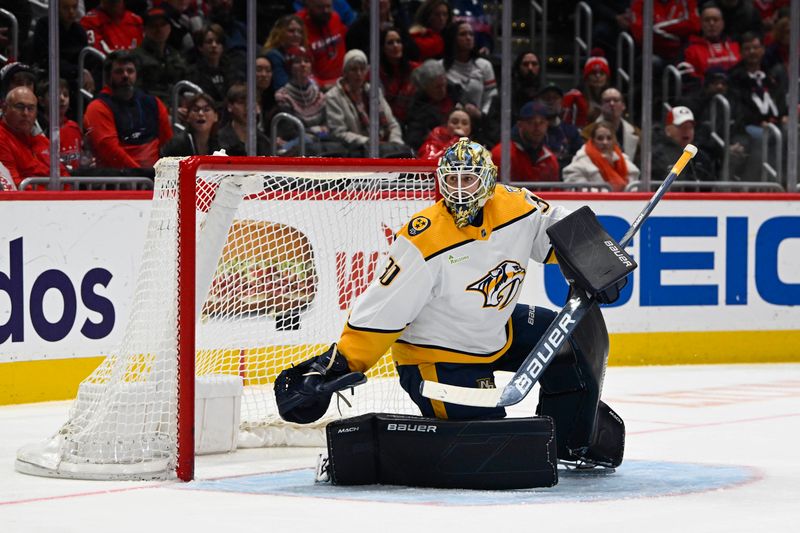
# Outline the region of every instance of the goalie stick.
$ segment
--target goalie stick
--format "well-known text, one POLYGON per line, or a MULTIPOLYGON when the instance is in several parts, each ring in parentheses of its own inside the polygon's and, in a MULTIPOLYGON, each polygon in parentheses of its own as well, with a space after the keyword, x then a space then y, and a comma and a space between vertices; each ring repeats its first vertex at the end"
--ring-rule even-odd
MULTIPOLYGON (((594 297, 582 291, 576 291, 574 295, 561 310, 530 352, 508 384, 503 389, 485 389, 464 387, 423 380, 420 386, 420 392, 424 397, 455 404, 479 407, 503 407, 517 404, 525 398, 552 360, 559 347, 567 340, 594 302, 594 297)), ((620 242, 621 247, 626 247, 674 181, 697 152, 697 148, 690 144, 684 148, 684 152, 672 168, 670 173, 633 222, 620 242)))

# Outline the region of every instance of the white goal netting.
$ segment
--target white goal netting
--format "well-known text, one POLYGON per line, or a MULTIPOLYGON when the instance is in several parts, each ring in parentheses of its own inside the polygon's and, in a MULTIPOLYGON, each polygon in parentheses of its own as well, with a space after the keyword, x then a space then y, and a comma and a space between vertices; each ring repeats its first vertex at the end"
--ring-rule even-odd
MULTIPOLYGON (((82 383, 68 420, 47 444, 24 447, 18 454, 17 469, 30 473, 81 478, 128 478, 169 477, 176 466, 179 395, 178 321, 186 290, 207 296, 196 307, 195 368, 197 379, 241 382, 242 388, 239 446, 323 445, 322 432, 280 421, 271 385, 281 369, 323 352, 340 335, 350 305, 380 270, 396 229, 434 200, 434 176, 416 163, 416 172, 379 160, 348 169, 334 166, 330 160, 305 160, 301 169, 253 158, 219 158, 189 173, 177 158, 159 161, 150 221, 130 318, 120 347, 82 383), (182 222, 178 215, 178 177, 195 180, 197 257, 181 257, 178 245, 182 222), (197 287, 178 287, 178 268, 196 268, 197 287)), ((346 395, 349 404, 335 399, 321 425, 333 418, 372 412, 418 412, 399 385, 389 353, 368 374, 369 382, 346 395)))

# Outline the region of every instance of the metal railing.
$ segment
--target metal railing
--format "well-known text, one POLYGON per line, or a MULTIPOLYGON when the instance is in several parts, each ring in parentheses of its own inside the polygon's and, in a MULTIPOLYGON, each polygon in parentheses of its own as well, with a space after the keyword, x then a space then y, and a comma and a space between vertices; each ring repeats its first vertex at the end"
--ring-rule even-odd
POLYGON ((664 115, 665 117, 671 108, 668 102, 671 101, 677 101, 682 95, 682 77, 680 71, 673 65, 666 65, 662 74, 662 95, 664 115), (673 95, 670 94, 670 80, 673 80, 672 87, 675 91, 673 95))
POLYGON ((305 156, 306 141, 305 126, 301 120, 293 115, 285 112, 279 112, 274 115, 271 121, 270 134, 271 132, 271 153, 275 156, 277 147, 277 129, 280 122, 286 120, 295 124, 299 131, 298 135, 300 140, 299 149, 299 156, 301 157, 305 156))
POLYGON ((177 115, 180 96, 182 92, 190 92, 194 94, 199 94, 203 92, 201 87, 190 81, 186 80, 180 80, 173 85, 170 91, 171 115, 171 122, 174 128, 181 130, 185 130, 185 127, 178 122, 177 115), (184 89, 189 89, 185 91, 184 89))
POLYGON ((562 190, 580 192, 590 192, 601 191, 612 192, 611 185, 607 183, 591 182, 587 181, 565 182, 544 182, 512 181, 508 184, 516 187, 525 188, 531 190, 562 190))
MULTIPOLYGON (((153 180, 145 177, 127 177, 111 176, 73 177, 65 176, 59 178, 60 190, 64 185, 68 185, 77 190, 81 185, 89 187, 89 190, 123 190, 123 185, 125 190, 153 190, 153 180)), ((30 190, 34 190, 36 186, 42 185, 47 186, 51 181, 49 177, 29 177, 22 180, 18 187, 18 191, 30 190)))
POLYGON ((781 179, 780 175, 783 161, 782 157, 783 137, 782 133, 776 125, 769 123, 763 127, 762 143, 761 180, 765 182, 769 180, 781 183, 781 179), (775 166, 770 165, 769 151, 770 141, 774 138, 772 143, 775 153, 775 166))
POLYGON ((541 38, 539 51, 540 69, 540 79, 547 79, 547 47, 548 7, 548 0, 530 0, 530 47, 533 51, 536 41, 536 31, 537 17, 541 16, 541 38))
MULTIPOLYGON (((672 192, 685 189, 696 190, 698 189, 731 192, 751 192, 755 190, 764 191, 785 192, 784 188, 781 184, 773 182, 743 181, 674 181, 671 187, 672 192)), ((638 192, 646 190, 643 186, 644 181, 632 181, 624 188, 625 192, 638 192)), ((660 181, 650 181, 649 188, 651 191, 656 189, 664 182, 660 181)))
POLYGON ((574 49, 574 61, 573 76, 574 86, 578 86, 581 79, 580 75, 581 71, 581 51, 585 52, 586 58, 591 53, 592 45, 593 13, 591 7, 584 2, 580 2, 576 5, 575 12, 575 26, 574 49), (582 25, 584 32, 582 36, 581 32, 582 25))
POLYGON ((627 32, 621 32, 617 38, 616 65, 616 86, 620 93, 627 95, 627 111, 630 123, 635 121, 634 91, 635 75, 635 44, 632 36, 627 32), (625 58, 627 58, 627 68, 623 67, 625 58), (627 53, 623 55, 624 48, 627 53))
POLYGON ((717 94, 712 99, 710 105, 710 122, 711 132, 710 134, 712 141, 720 147, 723 153, 720 179, 724 181, 731 181, 730 168, 730 140, 731 118, 731 110, 729 102, 725 96, 721 94, 717 94), (717 120, 720 115, 721 108, 722 121, 721 126, 717 120))
POLYGON ((19 27, 17 17, 9 11, 5 9, 0 9, 0 16, 1 16, 9 20, 11 24, 11 34, 9 37, 9 47, 7 56, 0 54, 0 62, 9 62, 15 60, 19 57, 19 27))
POLYGON ((78 76, 77 83, 79 88, 76 100, 76 121, 82 132, 83 131, 84 105, 84 98, 91 100, 94 98, 94 94, 88 91, 83 88, 83 78, 85 67, 85 61, 87 56, 91 55, 97 57, 102 63, 106 57, 104 53, 91 46, 85 46, 80 52, 78 56, 78 76))

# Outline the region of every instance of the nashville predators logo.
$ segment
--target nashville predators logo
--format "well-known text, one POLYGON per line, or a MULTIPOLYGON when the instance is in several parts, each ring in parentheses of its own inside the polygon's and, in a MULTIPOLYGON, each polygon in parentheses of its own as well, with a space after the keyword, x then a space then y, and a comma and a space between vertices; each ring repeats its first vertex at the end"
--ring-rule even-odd
POLYGON ((429 227, 431 223, 429 219, 423 216, 417 216, 409 222, 408 227, 408 232, 410 236, 415 236, 419 234, 425 230, 429 227))
POLYGON ((497 307, 498 310, 503 309, 513 302, 519 291, 525 275, 525 271, 520 264, 515 261, 506 260, 492 270, 483 277, 467 287, 467 290, 477 291, 483 294, 484 298, 484 302, 483 307, 497 307))

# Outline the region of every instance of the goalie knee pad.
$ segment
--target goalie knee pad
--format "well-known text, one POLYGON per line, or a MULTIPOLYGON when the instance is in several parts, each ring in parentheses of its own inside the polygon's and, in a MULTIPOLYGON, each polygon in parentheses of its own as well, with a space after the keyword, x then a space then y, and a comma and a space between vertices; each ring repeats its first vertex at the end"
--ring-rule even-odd
POLYGON ((343 485, 383 484, 442 488, 501 489, 555 486, 558 480, 553 421, 543 417, 471 421, 453 421, 413 416, 374 413, 353 418, 331 422, 326 429, 328 449, 328 477, 333 484, 343 485))

